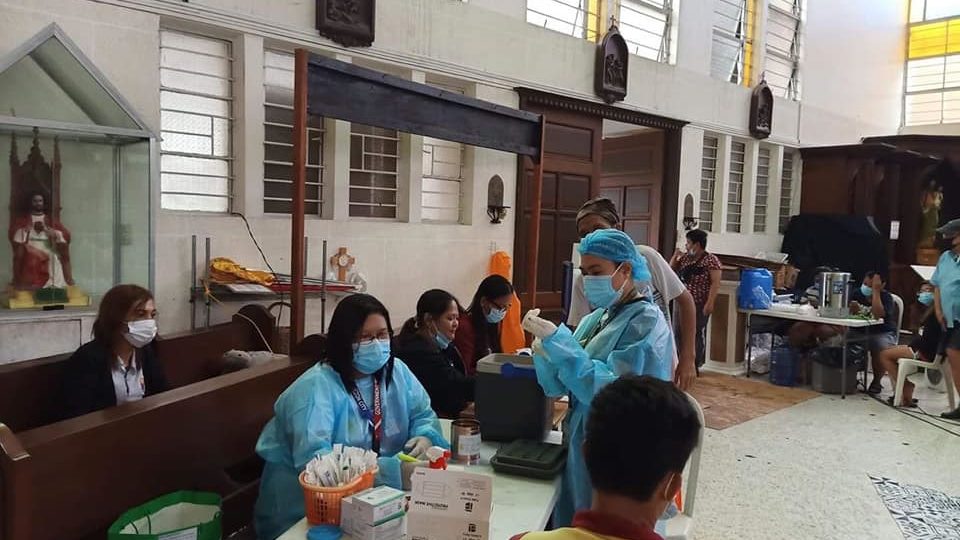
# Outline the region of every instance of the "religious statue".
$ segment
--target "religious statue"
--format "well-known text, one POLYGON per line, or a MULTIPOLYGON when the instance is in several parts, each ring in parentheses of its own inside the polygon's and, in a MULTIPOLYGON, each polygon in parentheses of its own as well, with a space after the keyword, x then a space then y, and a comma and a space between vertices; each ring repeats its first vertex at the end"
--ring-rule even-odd
POLYGON ((9 236, 13 249, 13 288, 19 290, 32 290, 48 288, 65 288, 69 285, 74 285, 70 263, 69 251, 70 231, 60 223, 53 221, 47 212, 46 197, 42 192, 29 193, 25 206, 29 209, 12 218, 9 236))
POLYGON ((53 138, 53 158, 49 161, 44 157, 40 147, 39 129, 34 128, 31 148, 25 161, 19 159, 16 133, 11 135, 10 162, 10 187, 8 237, 13 253, 12 278, 3 297, 3 305, 12 309, 27 309, 54 305, 89 306, 89 296, 79 287, 75 285, 70 255, 71 232, 61 223, 60 188, 61 165, 58 139, 53 138))
POLYGON ((940 219, 940 211, 943 200, 943 188, 936 181, 931 180, 921 193, 921 215, 917 248, 933 248, 935 242, 936 230, 939 225, 940 219))

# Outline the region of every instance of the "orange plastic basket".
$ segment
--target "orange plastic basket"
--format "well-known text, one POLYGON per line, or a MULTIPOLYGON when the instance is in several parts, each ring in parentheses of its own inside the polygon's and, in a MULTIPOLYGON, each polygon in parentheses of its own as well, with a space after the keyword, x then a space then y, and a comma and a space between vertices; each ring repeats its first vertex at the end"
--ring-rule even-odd
POLYGON ((341 516, 341 499, 364 490, 373 487, 377 470, 364 474, 346 485, 332 488, 317 486, 304 482, 305 471, 300 474, 299 481, 304 493, 305 511, 307 521, 311 525, 319 525, 324 524, 339 525, 341 516))

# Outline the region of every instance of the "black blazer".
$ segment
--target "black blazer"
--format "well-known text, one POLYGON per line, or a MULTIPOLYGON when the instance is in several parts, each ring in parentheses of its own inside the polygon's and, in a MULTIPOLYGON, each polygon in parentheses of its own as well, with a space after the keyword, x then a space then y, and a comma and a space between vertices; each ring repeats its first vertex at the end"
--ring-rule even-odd
POLYGON ((469 402, 474 401, 474 378, 466 375, 462 360, 458 351, 452 344, 442 352, 435 343, 416 333, 400 333, 394 345, 394 354, 408 366, 429 394, 433 410, 440 416, 456 418, 469 402))
MULTIPOLYGON (((61 394, 61 419, 71 418, 118 405, 110 369, 116 360, 114 354, 106 347, 95 340, 83 345, 74 352, 64 365, 61 394)), ((154 342, 146 346, 137 350, 136 359, 140 364, 144 378, 145 396, 168 390, 168 384, 156 354, 154 342)))

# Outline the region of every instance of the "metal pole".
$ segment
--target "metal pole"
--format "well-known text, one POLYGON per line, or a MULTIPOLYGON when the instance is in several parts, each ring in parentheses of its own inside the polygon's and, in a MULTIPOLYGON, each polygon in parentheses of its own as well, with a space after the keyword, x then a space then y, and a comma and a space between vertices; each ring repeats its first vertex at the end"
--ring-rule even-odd
POLYGON ((323 240, 322 245, 321 274, 321 291, 320 295, 321 311, 321 334, 326 334, 325 323, 326 299, 326 282, 327 240, 323 240))
MULTIPOLYGON (((205 237, 205 271, 208 278, 211 258, 211 241, 210 237, 205 237)), ((206 309, 205 324, 208 329, 210 325, 211 309, 211 301, 209 295, 205 295, 205 303, 206 309)), ((208 280, 208 287, 209 285, 209 279, 208 280)))
POLYGON ((196 315, 195 310, 197 286, 197 236, 192 234, 191 241, 191 279, 189 291, 189 300, 191 309, 190 324, 191 330, 196 330, 196 315))
POLYGON ((543 145, 545 126, 545 118, 541 115, 541 130, 539 154, 535 159, 535 168, 533 177, 530 224, 526 254, 527 259, 526 263, 526 287, 529 293, 529 309, 536 308, 537 280, 538 258, 542 194, 543 161, 544 155, 543 145))
POLYGON ((304 274, 304 230, 305 190, 307 152, 306 132, 308 87, 307 73, 308 63, 308 51, 299 47, 295 53, 294 124, 293 142, 294 158, 294 177, 292 193, 291 262, 291 314, 290 351, 295 350, 296 345, 304 338, 305 306, 303 282, 304 274))

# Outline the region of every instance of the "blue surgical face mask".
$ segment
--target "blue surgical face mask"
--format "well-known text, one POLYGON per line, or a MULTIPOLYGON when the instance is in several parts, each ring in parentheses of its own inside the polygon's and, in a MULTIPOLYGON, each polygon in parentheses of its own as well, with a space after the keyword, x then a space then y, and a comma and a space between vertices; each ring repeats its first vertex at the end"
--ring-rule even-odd
MULTIPOLYGON (((597 309, 609 309, 619 298, 627 282, 626 279, 619 289, 614 289, 612 283, 613 274, 608 276, 584 276, 583 278, 585 295, 590 305, 597 309)), ((614 274, 621 269, 619 265, 614 274)))
POLYGON ((860 290, 861 294, 866 297, 871 297, 873 293, 873 291, 872 287, 862 284, 861 283, 860 290))
POLYGON ((496 324, 501 322, 505 317, 507 312, 506 308, 497 308, 491 305, 491 309, 485 316, 487 322, 491 324, 496 324))
POLYGON ((442 350, 447 349, 451 343, 451 339, 441 332, 438 331, 435 335, 435 340, 438 346, 442 350))
POLYGON ((389 339, 382 340, 376 339, 360 343, 354 353, 354 365, 357 370, 364 374, 369 375, 378 371, 386 364, 390 357, 391 349, 391 343, 389 339))
POLYGON ((934 300, 934 293, 929 291, 919 293, 917 298, 920 303, 926 306, 928 306, 932 304, 934 300))

